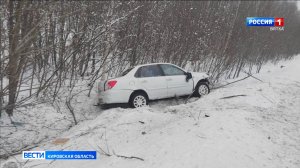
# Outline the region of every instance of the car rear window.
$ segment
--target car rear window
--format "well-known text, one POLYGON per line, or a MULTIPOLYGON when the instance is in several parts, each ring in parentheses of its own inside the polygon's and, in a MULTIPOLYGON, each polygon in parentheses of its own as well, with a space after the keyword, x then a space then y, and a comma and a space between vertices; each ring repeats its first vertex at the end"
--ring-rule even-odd
POLYGON ((131 68, 129 68, 124 71, 123 72, 121 75, 122 76, 124 76, 128 74, 133 68, 132 66, 131 68))

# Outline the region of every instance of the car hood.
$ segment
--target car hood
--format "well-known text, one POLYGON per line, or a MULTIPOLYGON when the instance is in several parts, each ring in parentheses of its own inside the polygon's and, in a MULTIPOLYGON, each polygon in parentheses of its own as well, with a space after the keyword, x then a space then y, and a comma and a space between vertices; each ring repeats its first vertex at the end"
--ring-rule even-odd
POLYGON ((191 72, 191 73, 193 77, 201 78, 205 79, 203 78, 207 78, 210 76, 206 73, 202 72, 191 72))

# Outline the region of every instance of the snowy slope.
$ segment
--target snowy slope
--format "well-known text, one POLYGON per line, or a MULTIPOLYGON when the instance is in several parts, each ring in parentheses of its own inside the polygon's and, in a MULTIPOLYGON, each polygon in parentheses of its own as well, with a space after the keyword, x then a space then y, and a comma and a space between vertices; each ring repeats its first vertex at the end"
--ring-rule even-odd
POLYGON ((253 168, 265 167, 270 168, 280 168, 284 167, 295 168, 300 167, 300 77, 300 55, 291 60, 280 62, 280 64, 265 66, 260 74, 255 74, 262 82, 251 77, 220 89, 214 90, 206 96, 186 104, 175 105, 173 100, 152 103, 149 107, 138 109, 128 109, 116 108, 103 111, 95 119, 81 122, 76 126, 61 134, 58 138, 69 138, 69 141, 61 145, 56 145, 49 141, 32 150, 98 150, 98 159, 94 161, 30 161, 22 160, 20 155, 11 158, 6 162, 18 160, 21 167, 56 167, 60 168, 69 167, 100 167, 121 168, 143 167, 198 168, 230 168, 234 167, 253 168), (246 95, 225 99, 220 98, 233 95, 246 95), (131 158, 131 159, 120 157, 120 155, 129 157, 133 156, 143 159, 131 158), (169 106, 165 103, 173 103, 169 106))
MULTIPOLYGON (((6 113, 2 113, 0 120, 0 161, 9 153, 16 153, 23 149, 29 149, 41 143, 46 142, 56 137, 67 130, 74 125, 74 121, 72 116, 70 112, 65 103, 68 96, 68 87, 64 88, 65 94, 60 95, 55 103, 44 103, 22 107, 15 110, 12 120, 14 123, 13 125, 6 113)), ((72 106, 78 122, 84 121, 95 118, 99 113, 99 107, 93 106, 97 102, 96 98, 97 96, 95 91, 92 92, 90 99, 86 96, 88 92, 86 85, 82 84, 76 87, 74 91, 76 95, 72 101, 72 106)))

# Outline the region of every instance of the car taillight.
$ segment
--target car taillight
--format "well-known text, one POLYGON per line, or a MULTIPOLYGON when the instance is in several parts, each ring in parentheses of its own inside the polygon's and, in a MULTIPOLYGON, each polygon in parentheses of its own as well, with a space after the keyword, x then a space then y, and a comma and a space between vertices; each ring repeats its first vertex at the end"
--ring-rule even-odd
POLYGON ((107 84, 107 89, 111 89, 116 85, 117 81, 115 80, 110 80, 112 81, 108 81, 107 84))

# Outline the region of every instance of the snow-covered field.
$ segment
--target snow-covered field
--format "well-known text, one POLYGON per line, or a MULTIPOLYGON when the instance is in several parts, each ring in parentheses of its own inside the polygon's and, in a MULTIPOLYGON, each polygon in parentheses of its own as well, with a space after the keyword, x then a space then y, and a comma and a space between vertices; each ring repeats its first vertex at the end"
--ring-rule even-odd
MULTIPOLYGON (((179 105, 173 100, 167 100, 151 103, 149 107, 137 109, 112 108, 104 111, 93 105, 94 100, 78 101, 75 109, 81 109, 87 112, 81 114, 87 118, 68 130, 51 133, 51 137, 44 141, 31 150, 97 150, 97 160, 75 161, 22 160, 21 155, 15 155, 1 162, 2 166, 10 162, 15 162, 21 167, 56 167, 60 168, 71 167, 94 167, 127 168, 138 167, 145 168, 149 167, 192 168, 231 168, 235 167, 248 168, 258 168, 262 167, 273 168, 300 168, 300 162, 300 56, 296 56, 293 60, 283 61, 276 65, 269 64, 264 67, 260 74, 254 74, 260 81, 251 77, 239 82, 214 90, 208 95, 199 99, 193 98, 189 103, 185 104, 179 101, 179 105), (54 139, 66 138, 63 143, 53 143, 54 139), (244 95, 239 97, 223 98, 234 95, 244 95), (126 158, 120 156, 133 157, 126 158)), ((66 120, 58 123, 49 124, 50 128, 57 129, 63 124, 71 125, 72 121, 66 120)), ((48 123, 47 119, 54 115, 46 115, 42 118, 37 119, 40 123, 30 123, 37 125, 48 123)), ((27 114, 35 114, 39 110, 27 109, 27 114)), ((56 114, 60 117, 67 114, 56 114)), ((42 137, 47 137, 45 131, 42 137)), ((51 130, 44 127, 44 131, 51 130)))

